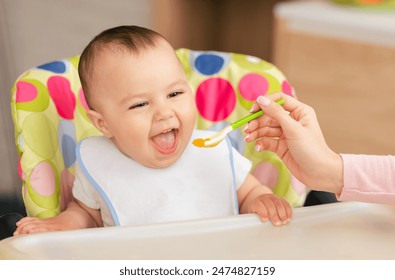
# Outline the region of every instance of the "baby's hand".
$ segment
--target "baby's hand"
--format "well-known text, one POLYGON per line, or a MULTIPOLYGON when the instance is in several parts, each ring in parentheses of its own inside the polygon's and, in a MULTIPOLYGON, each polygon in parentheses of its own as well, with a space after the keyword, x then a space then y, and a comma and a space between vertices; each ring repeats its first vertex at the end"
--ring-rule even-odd
POLYGON ((17 228, 13 235, 26 234, 36 233, 43 232, 56 231, 60 230, 60 227, 57 221, 53 218, 49 218, 43 219, 32 217, 25 217, 16 223, 17 228))
POLYGON ((273 225, 278 226, 284 225, 291 221, 292 215, 292 209, 289 203, 284 199, 273 194, 264 194, 257 197, 251 201, 248 207, 248 213, 257 213, 260 217, 263 222, 270 220, 273 225))

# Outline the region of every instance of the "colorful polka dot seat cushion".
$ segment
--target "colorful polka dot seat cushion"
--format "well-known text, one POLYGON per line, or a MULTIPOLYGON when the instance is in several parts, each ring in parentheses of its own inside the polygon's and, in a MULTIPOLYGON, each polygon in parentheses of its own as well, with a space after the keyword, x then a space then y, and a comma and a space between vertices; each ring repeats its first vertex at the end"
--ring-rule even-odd
MULTIPOLYGON (((28 215, 38 217, 51 217, 60 213, 71 199, 71 193, 74 177, 74 166, 76 159, 75 149, 78 142, 84 138, 101 134, 90 122, 86 114, 87 108, 78 75, 79 55, 71 58, 53 62, 30 69, 22 74, 16 81, 12 90, 11 106, 15 129, 15 138, 17 150, 19 155, 18 172, 22 180, 22 193, 28 215)), ((178 49, 177 53, 192 87, 196 94, 196 104, 198 109, 197 128, 201 129, 218 130, 230 123, 248 114, 251 105, 259 94, 269 94, 280 91, 293 95, 292 88, 283 75, 275 66, 258 58, 239 54, 208 51, 203 52, 184 49, 178 49)), ((253 172, 262 182, 272 188, 275 193, 285 198, 295 207, 303 205, 305 194, 305 187, 292 177, 282 161, 274 154, 267 151, 259 153, 254 152, 254 144, 244 144, 242 128, 229 134, 232 144, 243 154, 253 162, 253 172)))

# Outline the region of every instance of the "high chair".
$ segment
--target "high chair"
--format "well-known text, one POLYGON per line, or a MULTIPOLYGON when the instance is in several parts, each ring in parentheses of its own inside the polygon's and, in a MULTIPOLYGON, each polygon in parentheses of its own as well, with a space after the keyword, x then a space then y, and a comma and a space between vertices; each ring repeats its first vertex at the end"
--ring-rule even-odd
MULTIPOLYGON (((78 142, 86 137, 100 135, 99 131, 91 124, 86 114, 87 107, 81 87, 77 69, 78 69, 79 55, 69 58, 52 62, 27 70, 16 81, 12 90, 11 108, 15 129, 15 140, 19 157, 18 172, 22 180, 22 195, 28 216, 44 218, 58 215, 66 206, 72 197, 71 191, 74 177, 75 149, 78 142)), ((196 51, 180 48, 176 52, 182 64, 195 95, 198 114, 196 127, 200 129, 219 130, 228 124, 249 114, 249 110, 258 95, 269 94, 281 91, 292 96, 295 95, 292 87, 281 72, 273 65, 256 57, 241 54, 209 51, 196 51)), ((264 184, 268 186, 278 195, 288 200, 293 207, 303 206, 306 188, 292 176, 282 161, 274 153, 267 151, 258 153, 254 151, 254 143, 245 144, 243 140, 244 136, 242 128, 229 134, 233 146, 253 163, 252 173, 264 184)))

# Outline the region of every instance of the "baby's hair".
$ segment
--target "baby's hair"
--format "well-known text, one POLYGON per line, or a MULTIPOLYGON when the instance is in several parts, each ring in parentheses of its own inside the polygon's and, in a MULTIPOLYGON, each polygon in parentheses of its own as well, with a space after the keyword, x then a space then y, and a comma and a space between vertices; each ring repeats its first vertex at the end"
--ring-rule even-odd
POLYGON ((163 36, 156 32, 147 28, 136 26, 119 26, 117 27, 111 28, 104 31, 97 35, 86 47, 83 51, 80 58, 78 69, 80 79, 85 98, 88 106, 92 109, 92 101, 90 100, 92 95, 92 75, 95 65, 95 61, 99 53, 104 50, 110 50, 116 52, 123 52, 127 51, 137 55, 149 47, 154 47, 160 38, 166 40, 163 36))

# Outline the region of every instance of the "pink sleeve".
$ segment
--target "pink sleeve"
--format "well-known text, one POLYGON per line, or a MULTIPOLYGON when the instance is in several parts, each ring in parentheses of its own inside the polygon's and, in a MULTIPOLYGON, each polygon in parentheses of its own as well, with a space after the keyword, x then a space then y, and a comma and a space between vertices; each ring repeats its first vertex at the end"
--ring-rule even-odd
POLYGON ((358 155, 341 154, 344 165, 344 187, 342 193, 338 196, 339 200, 348 201, 358 201, 389 204, 395 204, 395 156, 358 155))

